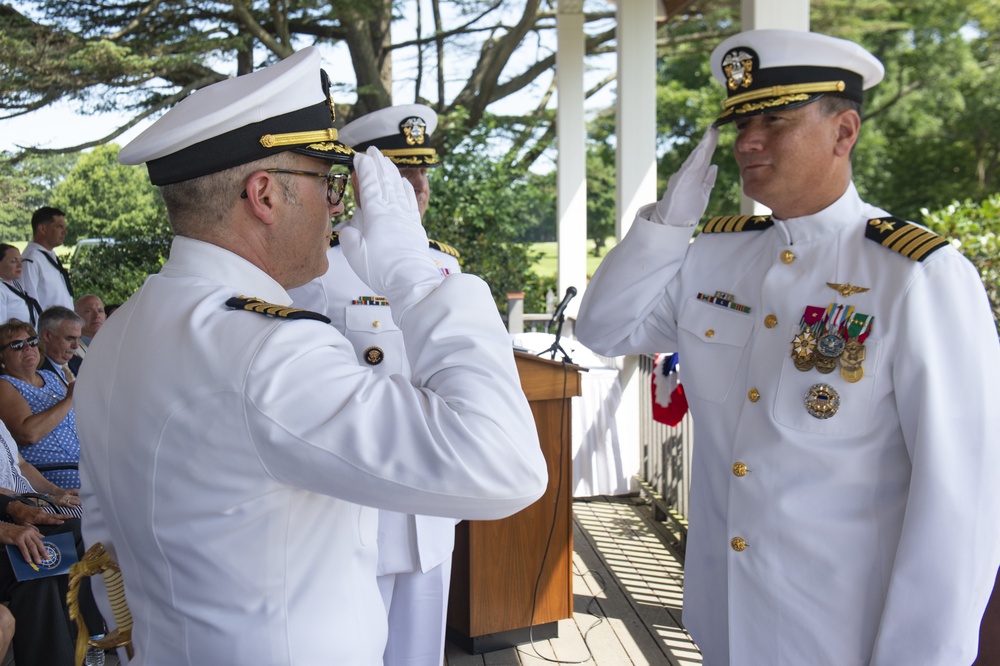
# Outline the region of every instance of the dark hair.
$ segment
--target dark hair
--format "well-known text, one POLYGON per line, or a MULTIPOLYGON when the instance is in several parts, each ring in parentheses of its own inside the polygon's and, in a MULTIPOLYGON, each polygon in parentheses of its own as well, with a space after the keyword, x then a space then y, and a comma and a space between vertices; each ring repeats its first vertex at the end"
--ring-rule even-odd
POLYGON ((52 222, 57 216, 65 217, 65 213, 58 209, 57 208, 45 206, 38 209, 33 213, 31 220, 32 231, 37 231, 39 225, 52 222))
POLYGON ((0 262, 4 259, 7 253, 11 249, 18 249, 14 246, 6 243, 0 243, 0 262))

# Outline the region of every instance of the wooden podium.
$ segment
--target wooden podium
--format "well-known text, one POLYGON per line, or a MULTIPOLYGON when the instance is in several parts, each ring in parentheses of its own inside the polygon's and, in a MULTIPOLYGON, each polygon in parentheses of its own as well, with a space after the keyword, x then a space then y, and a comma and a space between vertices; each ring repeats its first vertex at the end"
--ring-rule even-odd
POLYGON ((457 526, 448 612, 448 632, 451 639, 473 654, 502 649, 528 641, 556 637, 557 620, 572 617, 572 494, 571 397, 581 395, 580 367, 514 351, 522 388, 529 402, 548 469, 549 480, 545 494, 531 506, 508 518, 494 521, 464 521, 457 526))

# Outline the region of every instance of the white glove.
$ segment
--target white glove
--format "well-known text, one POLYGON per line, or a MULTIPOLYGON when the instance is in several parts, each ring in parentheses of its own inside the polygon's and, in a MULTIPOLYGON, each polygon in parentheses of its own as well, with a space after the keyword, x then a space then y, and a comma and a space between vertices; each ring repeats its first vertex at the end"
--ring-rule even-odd
POLYGON ((374 147, 370 147, 366 154, 356 154, 354 161, 360 192, 358 206, 352 218, 340 231, 339 237, 344 256, 356 274, 379 295, 386 296, 391 307, 393 318, 397 323, 408 308, 422 299, 444 279, 428 252, 428 239, 421 223, 415 196, 411 184, 401 177, 395 165, 374 147))
POLYGON ((711 126, 701 140, 676 173, 671 176, 662 199, 656 204, 651 221, 672 226, 685 227, 695 226, 704 214, 717 176, 717 166, 710 163, 717 144, 719 129, 711 126))

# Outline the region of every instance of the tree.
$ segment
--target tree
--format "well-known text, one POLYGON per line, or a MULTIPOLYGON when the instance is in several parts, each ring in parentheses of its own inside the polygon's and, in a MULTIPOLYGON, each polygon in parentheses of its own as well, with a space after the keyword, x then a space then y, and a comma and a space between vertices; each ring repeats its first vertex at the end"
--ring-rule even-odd
POLYGON ((923 223, 936 232, 951 239, 957 247, 973 264, 980 274, 988 295, 997 327, 1000 335, 1000 194, 995 194, 980 202, 969 200, 962 202, 956 201, 936 211, 923 210, 923 223))
POLYGON ((30 221, 32 213, 38 208, 45 205, 52 205, 50 193, 57 182, 62 179, 76 161, 78 155, 31 155, 18 162, 4 159, 4 154, 0 153, 0 242, 25 241, 31 239, 31 230, 30 221))
POLYGON ((119 147, 115 144, 108 144, 82 154, 64 180, 55 186, 52 197, 52 204, 68 213, 69 221, 66 243, 71 244, 79 238, 114 238, 124 240, 140 238, 163 238, 171 235, 164 206, 155 188, 149 181, 144 168, 121 165, 117 158, 119 147))
POLYGON ((74 243, 79 237, 110 239, 91 248, 82 256, 73 258, 71 268, 76 289, 80 294, 95 293, 108 303, 122 303, 140 286, 148 274, 157 272, 165 259, 172 235, 162 200, 148 179, 145 168, 121 165, 117 160, 118 146, 111 144, 85 152, 63 180, 53 188, 52 203, 67 213, 69 223, 66 244, 74 243))
MULTIPOLYGON (((862 196, 901 217, 919 220, 921 207, 938 208, 956 199, 981 199, 1000 188, 997 181, 1000 149, 1000 34, 997 17, 999 1, 909 0, 887 3, 876 0, 813 0, 810 7, 813 30, 858 41, 886 63, 887 78, 867 94, 861 137, 854 158, 854 177, 862 196)), ((693 4, 691 12, 662 28, 658 92, 659 162, 660 192, 722 107, 723 89, 712 79, 707 56, 719 39, 738 30, 735 4, 710 0, 693 4)), ((739 209, 739 176, 731 156, 735 132, 724 128, 715 161, 720 170, 707 215, 731 214, 739 209)))
POLYGON ((506 293, 516 291, 531 291, 538 288, 537 278, 528 270, 535 257, 530 256, 528 247, 519 241, 530 223, 523 211, 537 195, 531 188, 531 181, 523 167, 511 165, 504 155, 490 155, 490 142, 503 128, 488 114, 474 130, 465 133, 461 118, 445 117, 438 131, 446 146, 442 167, 430 170, 431 203, 423 221, 429 237, 454 245, 460 252, 462 271, 478 275, 489 284, 495 300, 502 311, 506 311, 506 293))
MULTIPOLYGON (((346 47, 351 59, 358 101, 342 115, 345 120, 392 104, 394 89, 411 88, 413 99, 428 100, 438 112, 447 115, 461 107, 465 131, 479 124, 490 104, 533 88, 538 108, 518 118, 524 130, 516 138, 526 149, 521 156, 530 163, 552 139, 552 116, 543 112, 550 98, 555 56, 549 44, 556 24, 552 0, 522 0, 517 4, 493 0, 286 0, 282 2, 157 0, 149 3, 126 0, 38 0, 22 3, 24 13, 0 4, 0 111, 10 118, 69 98, 84 112, 125 111, 134 116, 113 134, 63 149, 72 152, 112 140, 133 124, 162 112, 194 90, 236 74, 242 74, 286 56, 308 44, 346 47), (399 76, 393 81, 393 57, 413 64, 412 81, 403 87, 399 76), (393 35, 403 29, 397 17, 413 17, 414 35, 393 35), (456 71, 463 71, 465 82, 455 86, 456 71), (535 83, 547 75, 549 87, 535 83), (432 18, 423 18, 428 5, 432 18)), ((588 52, 605 50, 614 37, 614 26, 600 23, 614 14, 605 2, 587 0, 596 9, 588 17, 598 31, 588 41, 588 52)), ((331 68, 333 79, 348 85, 342 74, 331 68)))

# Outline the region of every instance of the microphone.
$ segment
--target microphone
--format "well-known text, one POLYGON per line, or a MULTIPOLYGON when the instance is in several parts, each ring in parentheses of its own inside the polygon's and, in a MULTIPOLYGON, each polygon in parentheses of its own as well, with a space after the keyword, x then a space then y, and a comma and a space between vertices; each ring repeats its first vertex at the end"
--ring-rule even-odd
POLYGON ((573 286, 569 286, 566 291, 565 295, 555 310, 552 316, 552 322, 558 320, 563 315, 565 310, 572 298, 576 296, 578 290, 573 286))

